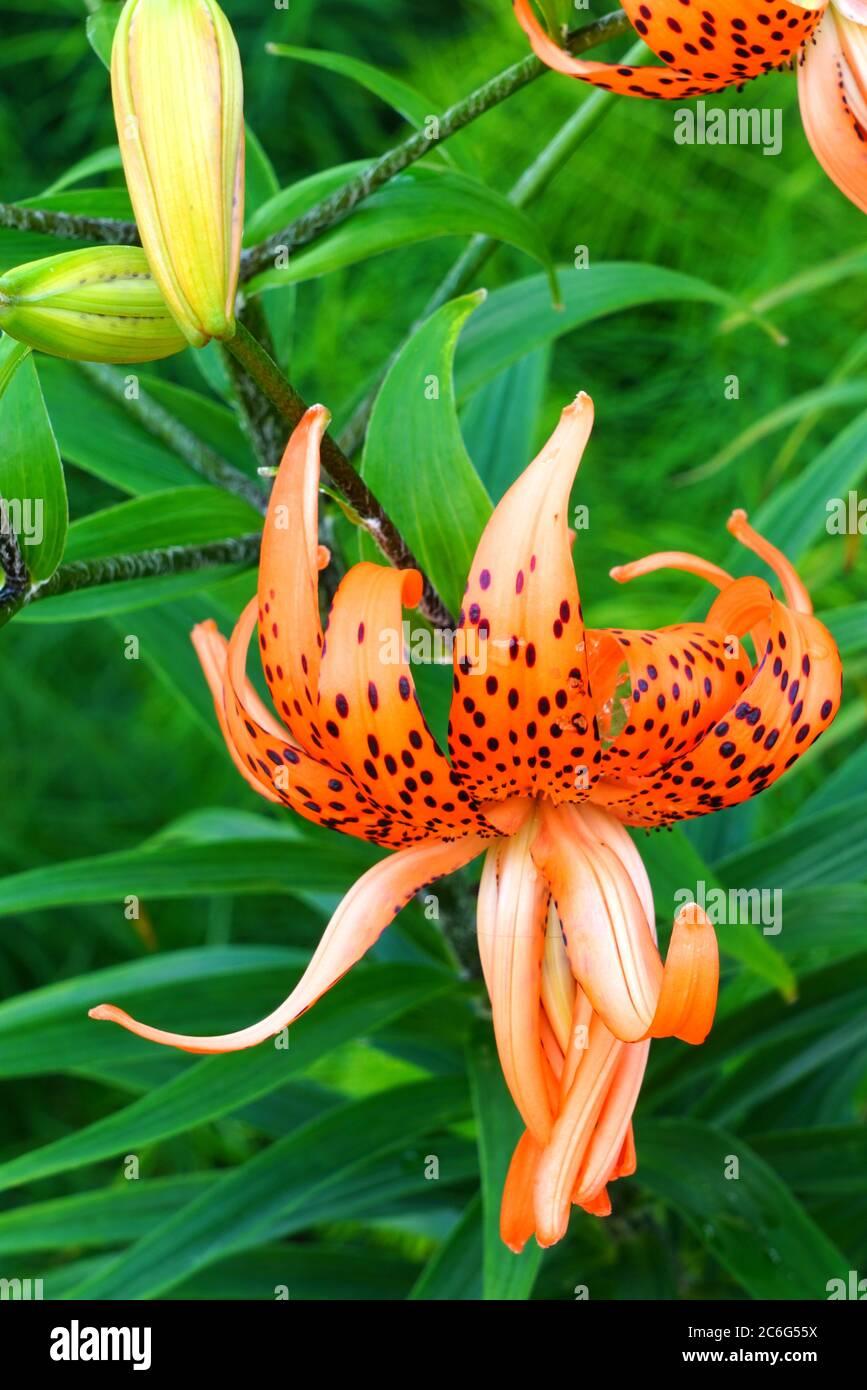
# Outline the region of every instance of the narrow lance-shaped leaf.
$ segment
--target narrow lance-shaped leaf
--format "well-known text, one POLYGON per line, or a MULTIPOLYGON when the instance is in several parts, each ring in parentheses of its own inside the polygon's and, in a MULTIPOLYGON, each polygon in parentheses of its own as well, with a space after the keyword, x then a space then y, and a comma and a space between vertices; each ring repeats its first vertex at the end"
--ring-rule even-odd
POLYGON ((64 475, 59 453, 31 355, 21 351, 18 344, 4 336, 0 342, 0 495, 3 499, 5 514, 0 523, 16 536, 28 573, 34 582, 51 577, 62 556, 68 524, 68 509, 64 475))
POLYGON ((451 610, 458 610, 474 550, 491 510, 491 503, 465 448, 456 411, 452 372, 455 349, 463 324, 484 300, 479 293, 458 298, 437 310, 410 339, 391 368, 375 402, 364 449, 362 473, 376 495, 383 499, 392 517, 451 610))

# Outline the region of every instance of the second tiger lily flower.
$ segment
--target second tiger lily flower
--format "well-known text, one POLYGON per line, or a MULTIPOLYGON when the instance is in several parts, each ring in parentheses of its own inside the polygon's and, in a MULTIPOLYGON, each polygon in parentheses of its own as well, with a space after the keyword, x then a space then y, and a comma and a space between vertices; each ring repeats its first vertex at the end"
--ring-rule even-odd
POLYGON ((716 92, 764 74, 784 64, 797 63, 800 106, 806 137, 825 172, 860 210, 867 213, 867 0, 721 0, 623 0, 623 7, 636 31, 666 66, 636 66, 579 59, 562 48, 539 21, 530 0, 513 0, 516 16, 538 57, 552 69, 616 93, 647 98, 682 99, 716 92))
POLYGON ((502 1238, 516 1250, 533 1234, 546 1246, 563 1237, 573 1203, 602 1216, 611 1209, 606 1184, 635 1170, 632 1118, 652 1038, 672 1035, 699 1044, 711 1027, 717 995, 718 957, 714 928, 697 905, 680 909, 664 964, 657 949, 652 887, 626 826, 663 826, 743 801, 767 787, 813 743, 837 713, 841 682, 839 655, 792 566, 736 512, 729 529, 777 572, 787 601, 779 601, 763 579, 736 579, 693 554, 654 555, 616 572, 622 580, 668 564, 698 574, 720 589, 706 620, 656 630, 584 629, 567 520, 570 489, 593 423, 592 402, 583 393, 565 410, 550 441, 498 504, 481 538, 469 575, 461 627, 472 630, 487 660, 472 665, 457 643, 447 760, 426 725, 405 653, 395 664, 390 636, 401 631, 403 610, 421 597, 419 572, 360 562, 340 582, 324 636, 319 618, 318 573, 329 557, 318 543, 319 446, 329 415, 320 405, 308 411, 291 438, 275 482, 263 536, 258 589, 228 642, 209 621, 193 635, 230 753, 243 777, 261 795, 313 821, 395 851, 363 875, 340 904, 299 984, 268 1017, 234 1034, 197 1038, 144 1025, 110 1004, 91 1011, 148 1039, 202 1054, 232 1051, 261 1043, 297 1019, 363 955, 414 892, 484 854, 477 915, 479 949, 505 1079, 526 1127, 508 1174, 502 1209, 502 1238), (248 645, 255 630, 277 718, 264 706, 246 675, 248 645), (749 632, 758 656, 753 664, 741 639, 749 632))

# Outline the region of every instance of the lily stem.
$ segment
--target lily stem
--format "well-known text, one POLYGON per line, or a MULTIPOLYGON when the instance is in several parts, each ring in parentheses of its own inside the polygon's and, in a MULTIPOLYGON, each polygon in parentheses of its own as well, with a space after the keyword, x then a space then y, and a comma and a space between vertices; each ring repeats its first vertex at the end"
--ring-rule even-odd
MULTIPOLYGON (((429 124, 431 132, 418 131, 371 163, 367 168, 279 232, 242 254, 241 277, 242 283, 272 265, 276 251, 287 252, 309 243, 345 218, 368 196, 446 139, 525 86, 551 70, 532 53, 484 83, 429 124)), ((135 223, 107 218, 95 218, 0 202, 0 228, 27 230, 55 237, 107 244, 136 245, 141 243, 135 223)), ((631 22, 620 9, 564 36, 563 45, 573 54, 583 53, 629 31, 631 22)))
POLYGON ((131 396, 127 393, 126 378, 103 364, 81 362, 79 366, 85 375, 105 394, 120 405, 152 435, 176 453, 198 474, 209 482, 240 497, 263 515, 267 510, 267 497, 262 487, 204 443, 186 426, 139 386, 135 394, 131 396))
MULTIPOLYGON (((273 266, 276 254, 284 255, 312 241, 331 227, 345 220, 357 205, 403 170, 480 116, 550 70, 533 53, 499 73, 440 115, 426 123, 426 128, 411 135, 284 228, 242 254, 240 280, 244 281, 273 266)), ((621 9, 568 34, 565 45, 574 54, 582 53, 630 30, 630 21, 621 9)))
MULTIPOLYGON (((579 106, 514 184, 508 195, 509 201, 521 209, 539 196, 612 107, 613 95, 597 88, 579 106)), ((404 343, 410 339, 421 325, 442 305, 473 287, 475 278, 499 245, 493 238, 480 234, 473 237, 447 273, 405 336, 404 343)), ((341 434, 340 443, 350 458, 362 444, 379 388, 402 349, 403 342, 394 352, 380 374, 376 385, 359 404, 341 434)), ((647 49, 639 40, 624 56, 623 63, 635 64, 647 49)))
POLYGON ((87 561, 78 561, 60 565, 50 578, 32 588, 24 597, 25 604, 88 588, 135 580, 193 572, 207 568, 231 565, 247 568, 256 565, 262 536, 256 533, 196 546, 173 546, 87 561))
POLYGON ((0 626, 6 623, 21 606, 24 601, 28 583, 28 574, 15 533, 12 527, 4 501, 0 497, 0 571, 2 571, 2 585, 0 585, 0 626))
POLYGON ((0 228, 33 232, 61 239, 69 239, 102 244, 127 245, 141 245, 136 223, 110 218, 91 217, 44 209, 25 207, 16 204, 0 203, 0 228))
MULTIPOLYGON (((441 628, 454 626, 452 617, 392 520, 332 437, 327 433, 322 440, 322 463, 332 481, 340 490, 362 525, 391 564, 397 568, 416 568, 422 573, 424 588, 419 609, 433 625, 441 628)), ((294 429, 306 410, 307 405, 262 346, 238 319, 235 336, 225 345, 280 413, 290 429, 294 429)))

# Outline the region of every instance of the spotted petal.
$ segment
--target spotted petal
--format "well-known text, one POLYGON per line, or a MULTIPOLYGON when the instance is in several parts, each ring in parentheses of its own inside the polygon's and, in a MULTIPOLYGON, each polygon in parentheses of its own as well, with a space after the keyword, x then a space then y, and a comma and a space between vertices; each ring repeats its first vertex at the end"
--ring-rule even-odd
POLYGON ((403 605, 413 608, 421 595, 421 577, 416 570, 399 571, 367 562, 353 566, 340 584, 331 609, 320 668, 318 721, 324 752, 331 764, 354 778, 364 794, 383 808, 382 830, 397 836, 399 844, 430 836, 443 837, 461 836, 478 829, 482 822, 459 774, 451 769, 428 728, 419 704, 402 640, 403 605))
POLYGON ((542 451, 500 501, 480 540, 469 575, 460 626, 478 633, 480 662, 473 667, 465 657, 473 644, 456 641, 449 748, 455 766, 479 796, 496 800, 525 795, 543 795, 555 801, 584 798, 588 781, 596 772, 598 745, 588 682, 582 613, 570 548, 568 506, 572 482, 593 423, 592 401, 582 393, 562 414, 559 425, 542 451))
POLYGON ((826 172, 846 196, 863 212, 867 212, 867 28, 867 14, 861 8, 862 22, 856 23, 842 14, 829 11, 824 17, 813 46, 808 47, 798 71, 798 89, 804 130, 815 155, 826 172))
POLYGON ((741 643, 730 644, 725 628, 709 624, 682 624, 655 631, 618 629, 586 632, 591 684, 595 697, 604 752, 602 764, 603 776, 618 781, 631 774, 646 776, 676 756, 688 754, 747 683, 752 667, 741 643))
MULTIPOLYGON (((693 750, 674 756, 657 772, 646 777, 626 776, 619 783, 604 777, 592 787, 592 799, 628 824, 646 826, 666 824, 740 803, 767 788, 805 753, 836 716, 842 693, 842 668, 831 634, 812 613, 810 598, 792 565, 782 553, 748 526, 746 515, 738 509, 729 521, 729 530, 775 569, 791 607, 776 599, 765 581, 750 577, 727 583, 709 611, 708 623, 739 639, 750 632, 757 646, 758 662, 747 682, 693 750)), ((668 555, 642 560, 642 574, 668 563, 668 555)), ((691 556, 680 557, 678 567, 699 572, 691 556)))
POLYGON ((601 62, 573 57, 550 37, 533 11, 530 0, 513 0, 516 16, 538 57, 552 69, 616 93, 647 98, 676 99, 715 92, 770 70, 789 60, 812 34, 824 11, 824 4, 805 6, 786 0, 707 0, 708 9, 697 0, 652 0, 648 3, 626 0, 623 6, 638 33, 668 66, 663 68, 601 62))

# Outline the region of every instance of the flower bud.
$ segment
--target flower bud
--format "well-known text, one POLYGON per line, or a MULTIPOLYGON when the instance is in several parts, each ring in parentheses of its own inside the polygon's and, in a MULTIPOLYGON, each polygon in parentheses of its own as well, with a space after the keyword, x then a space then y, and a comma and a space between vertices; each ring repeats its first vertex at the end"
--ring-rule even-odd
POLYGON ((22 265, 0 275, 0 328, 19 341, 54 356, 95 362, 124 363, 149 361, 175 354, 187 346, 186 340, 167 307, 152 274, 144 251, 138 247, 107 246, 68 252, 22 265))
POLYGON ((244 165, 243 88, 239 54, 231 27, 215 0, 127 0, 114 37, 111 68, 113 102, 123 165, 141 239, 156 280, 175 319, 192 346, 203 347, 211 337, 229 339, 235 331, 234 304, 239 268, 243 215, 244 165))

